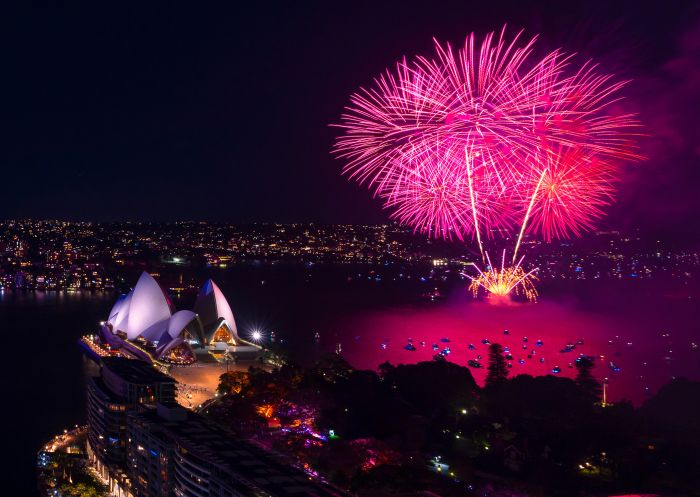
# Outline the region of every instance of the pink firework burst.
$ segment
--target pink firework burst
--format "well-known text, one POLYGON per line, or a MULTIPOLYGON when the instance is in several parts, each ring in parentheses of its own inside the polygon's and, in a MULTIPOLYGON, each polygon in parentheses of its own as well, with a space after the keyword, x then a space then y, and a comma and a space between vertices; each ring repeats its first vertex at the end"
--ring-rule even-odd
POLYGON ((489 173, 480 163, 476 166, 461 147, 436 145, 430 154, 425 153, 396 160, 400 162, 399 167, 392 168, 381 178, 385 185, 378 185, 377 192, 384 201, 386 207, 392 210, 391 216, 406 225, 413 226, 415 231, 431 234, 438 237, 463 240, 466 235, 475 231, 475 227, 488 230, 492 226, 504 223, 507 202, 505 196, 506 190, 499 181, 494 183, 495 175, 489 173))
POLYGON ((435 56, 402 61, 375 80, 374 85, 353 94, 339 126, 342 130, 333 151, 347 161, 343 172, 354 180, 367 185, 382 199, 394 218, 418 231, 446 238, 487 235, 495 228, 510 228, 522 222, 521 234, 527 229, 548 239, 574 236, 591 227, 611 199, 620 161, 639 158, 634 145, 639 125, 633 115, 611 113, 612 106, 619 100, 623 82, 616 82, 590 62, 575 70, 571 56, 557 50, 537 60, 532 53, 536 37, 522 42, 518 33, 512 41, 505 40, 505 27, 498 36, 490 33, 479 46, 473 33, 460 50, 435 42, 435 56))
POLYGON ((603 208, 612 202, 617 171, 614 164, 587 153, 579 148, 567 148, 559 147, 558 150, 547 150, 541 164, 542 172, 538 178, 531 176, 530 187, 535 191, 530 216, 529 232, 540 233, 547 242, 556 238, 567 238, 571 236, 578 236, 594 227, 594 222, 604 214, 603 208))
POLYGON ((438 151, 438 158, 429 157, 407 158, 403 166, 392 169, 386 177, 387 187, 378 189, 379 195, 384 199, 386 207, 393 210, 392 217, 406 225, 413 226, 416 231, 431 233, 435 236, 450 239, 454 237, 463 240, 464 235, 473 230, 470 202, 468 194, 468 176, 458 160, 453 160, 450 154, 456 151, 438 151))

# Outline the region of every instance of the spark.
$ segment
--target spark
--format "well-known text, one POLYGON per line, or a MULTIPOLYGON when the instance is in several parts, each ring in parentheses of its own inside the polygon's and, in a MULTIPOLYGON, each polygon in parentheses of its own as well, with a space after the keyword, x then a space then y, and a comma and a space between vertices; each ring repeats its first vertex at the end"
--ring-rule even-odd
POLYGON ((418 232, 445 239, 476 239, 483 254, 482 237, 518 226, 519 241, 525 233, 540 235, 546 240, 572 237, 592 228, 595 220, 602 214, 620 177, 620 161, 641 159, 635 149, 640 126, 634 115, 618 111, 623 85, 588 61, 576 69, 573 56, 556 49, 538 60, 533 52, 536 39, 522 40, 522 31, 508 42, 504 28, 499 34, 489 33, 480 45, 472 33, 460 50, 436 41, 434 55, 401 60, 394 69, 379 75, 372 85, 353 93, 337 127, 343 131, 334 144, 334 153, 346 161, 343 171, 351 179, 369 187, 396 219, 418 232))
POLYGON ((505 250, 504 250, 500 268, 494 267, 491 263, 488 253, 486 255, 488 265, 486 270, 482 271, 478 266, 474 265, 478 273, 476 277, 465 274, 471 281, 469 289, 476 298, 481 288, 489 294, 500 297, 506 297, 512 294, 518 295, 522 293, 528 301, 535 302, 537 298, 538 294, 534 283, 537 279, 535 275, 538 268, 526 272, 521 265, 524 256, 514 264, 510 266, 505 266, 505 250))
POLYGON ((536 198, 546 173, 548 172, 545 168, 542 172, 535 188, 527 209, 525 215, 517 240, 514 251, 512 262, 515 263, 515 258, 516 260, 518 250, 520 246, 522 239, 524 233, 536 198))
POLYGON ((481 287, 495 296, 521 292, 532 302, 537 298, 535 270, 526 272, 517 258, 524 234, 539 236, 547 241, 578 236, 592 228, 612 200, 616 184, 621 180, 621 162, 641 159, 636 142, 642 128, 635 115, 618 110, 625 81, 617 81, 589 60, 576 68, 574 56, 558 49, 536 59, 535 38, 522 39, 522 31, 507 41, 504 27, 499 34, 492 32, 479 45, 473 32, 460 49, 434 40, 434 55, 403 59, 375 79, 373 84, 352 94, 339 123, 334 125, 342 131, 332 151, 345 162, 343 173, 350 179, 367 186, 399 222, 432 237, 458 241, 475 240, 484 263, 488 257, 481 242, 494 233, 518 233, 510 266, 505 265, 505 251, 500 269, 490 266, 472 279, 471 289, 476 295, 481 287))

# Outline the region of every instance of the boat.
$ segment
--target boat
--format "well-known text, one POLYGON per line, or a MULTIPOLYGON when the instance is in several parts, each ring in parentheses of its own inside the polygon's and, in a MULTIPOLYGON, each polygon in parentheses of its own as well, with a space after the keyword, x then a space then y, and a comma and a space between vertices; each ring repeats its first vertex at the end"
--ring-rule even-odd
POLYGON ((474 368, 480 368, 483 366, 476 360, 468 360, 467 363, 468 366, 474 368))
POLYGON ((561 372, 561 368, 558 366, 556 366, 552 368, 552 373, 555 374, 559 374, 561 372))
POLYGON ((487 339, 482 339, 481 343, 487 345, 491 344, 489 343, 491 342, 487 339))
POLYGON ((444 343, 449 343, 451 339, 447 338, 444 337, 439 340, 444 343))
POLYGON ((617 373, 621 371, 620 367, 618 367, 615 363, 611 361, 609 364, 609 366, 612 371, 617 373))
POLYGON ((435 351, 439 350, 439 348, 438 344, 434 343, 433 345, 432 343, 432 349, 435 351))
POLYGON ((471 343, 468 345, 468 349, 471 350, 476 350, 476 347, 472 344, 471 343))
POLYGON ((508 329, 504 329, 503 334, 506 335, 510 335, 510 333, 508 329))
POLYGON ((543 341, 540 339, 539 338, 536 342, 536 346, 541 347, 543 345, 543 341))
POLYGON ((412 344, 410 343, 406 345, 405 344, 404 349, 405 349, 409 351, 415 351, 416 349, 416 347, 412 344))

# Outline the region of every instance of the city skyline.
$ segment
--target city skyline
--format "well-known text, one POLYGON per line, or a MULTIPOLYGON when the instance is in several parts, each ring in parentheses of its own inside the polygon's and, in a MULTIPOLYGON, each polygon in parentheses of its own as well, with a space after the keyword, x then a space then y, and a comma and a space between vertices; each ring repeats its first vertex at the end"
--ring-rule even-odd
MULTIPOLYGON (((383 265, 383 271, 392 274, 395 265, 417 276, 427 276, 428 271, 449 274, 450 269, 473 263, 481 259, 478 250, 468 244, 456 244, 413 233, 411 229, 395 223, 379 225, 254 224, 242 226, 219 223, 79 223, 24 220, 0 223, 0 289, 67 290, 123 290, 128 287, 123 276, 139 269, 162 271, 172 274, 164 284, 173 292, 192 290, 191 275, 206 270, 220 270, 259 263, 326 264, 383 265), (189 278, 182 282, 183 272, 189 278), (179 273, 180 281, 172 279, 179 273)), ((531 255, 526 263, 528 269, 538 268, 540 278, 545 280, 599 278, 647 278, 665 276, 685 278, 700 264, 700 253, 691 246, 645 237, 635 232, 597 231, 585 239, 544 242, 534 237, 524 237, 523 245, 531 255)), ((512 235, 486 241, 486 246, 498 254, 512 243, 512 235)))

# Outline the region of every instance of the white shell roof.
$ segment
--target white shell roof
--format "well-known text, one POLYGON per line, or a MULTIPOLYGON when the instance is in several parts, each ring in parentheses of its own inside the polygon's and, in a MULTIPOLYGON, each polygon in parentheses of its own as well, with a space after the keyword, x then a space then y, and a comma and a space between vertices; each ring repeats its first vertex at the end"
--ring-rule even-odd
POLYGON ((204 343, 205 339, 202 324, 213 325, 223 319, 233 333, 237 335, 235 321, 230 307, 219 287, 211 279, 206 282, 198 295, 194 311, 183 310, 172 313, 172 308, 169 299, 155 279, 148 272, 143 272, 135 286, 128 294, 120 296, 111 309, 108 320, 113 333, 120 331, 126 333, 128 339, 132 340, 141 337, 152 342, 157 342, 156 354, 159 357, 185 340, 184 330, 188 330, 192 337, 204 343))
POLYGON ((124 295, 120 295, 111 310, 107 322, 113 324, 124 302, 127 298, 127 294, 122 294, 124 295))
POLYGON ((186 310, 181 310, 174 313, 170 319, 168 326, 168 334, 171 338, 175 338, 181 335, 182 331, 198 316, 192 311, 186 310))
POLYGON ((119 306, 116 313, 110 317, 110 323, 114 332, 121 331, 126 333, 128 326, 128 318, 133 290, 126 295, 114 306, 119 306))
POLYGON ((237 336, 237 329, 233 314, 227 301, 220 289, 210 278, 204 285, 199 293, 195 304, 194 309, 199 315, 203 325, 208 326, 219 318, 223 318, 233 333, 237 336))
POLYGON ((167 328, 171 313, 169 301, 160 286, 150 274, 143 272, 131 294, 130 303, 128 310, 128 322, 126 331, 128 339, 134 339, 140 336, 152 341, 159 339, 167 328))
POLYGON ((158 358, 160 358, 173 348, 185 342, 184 337, 176 337, 168 342, 168 343, 163 345, 159 344, 157 351, 158 358))

